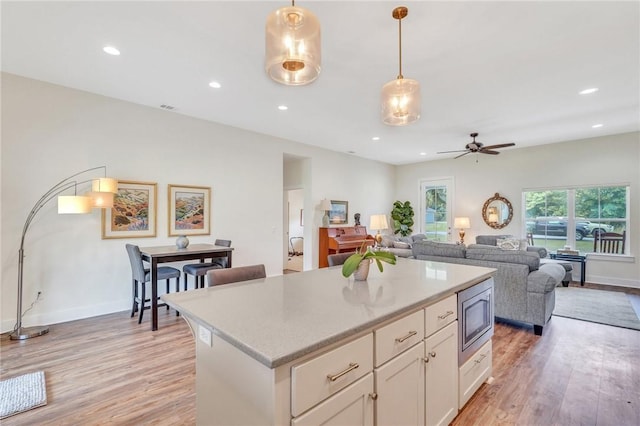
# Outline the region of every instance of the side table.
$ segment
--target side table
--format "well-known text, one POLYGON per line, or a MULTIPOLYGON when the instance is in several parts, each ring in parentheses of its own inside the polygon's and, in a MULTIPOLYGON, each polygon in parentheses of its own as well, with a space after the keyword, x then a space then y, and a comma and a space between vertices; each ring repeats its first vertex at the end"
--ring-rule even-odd
POLYGON ((581 266, 581 270, 580 285, 584 287, 586 272, 586 255, 576 254, 568 254, 554 253, 550 253, 550 259, 564 260, 574 262, 579 262, 581 266))

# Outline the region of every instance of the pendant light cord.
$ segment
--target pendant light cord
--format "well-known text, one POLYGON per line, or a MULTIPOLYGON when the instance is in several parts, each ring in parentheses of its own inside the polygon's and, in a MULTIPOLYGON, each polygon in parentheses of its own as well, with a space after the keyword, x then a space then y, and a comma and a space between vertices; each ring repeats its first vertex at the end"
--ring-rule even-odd
POLYGON ((398 20, 399 24, 399 72, 398 79, 402 79, 403 78, 402 71, 402 34, 401 25, 402 19, 401 16, 398 20))

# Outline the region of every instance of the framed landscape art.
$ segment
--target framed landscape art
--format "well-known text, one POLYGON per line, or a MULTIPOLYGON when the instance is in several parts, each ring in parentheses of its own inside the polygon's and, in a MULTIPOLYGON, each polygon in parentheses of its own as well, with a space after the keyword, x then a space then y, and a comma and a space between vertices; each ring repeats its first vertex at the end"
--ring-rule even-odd
POLYGON ((329 221, 331 225, 340 224, 348 224, 348 201, 341 201, 331 200, 331 209, 329 212, 329 221))
POLYGON ((168 197, 169 203, 169 210, 168 214, 169 222, 169 236, 175 236, 184 235, 188 236, 195 235, 210 235, 210 187, 189 186, 177 185, 169 185, 168 197))
POLYGON ((114 197, 114 204, 112 209, 102 209, 102 239, 156 237, 156 205, 157 183, 126 181, 119 180, 118 185, 118 191, 114 197))

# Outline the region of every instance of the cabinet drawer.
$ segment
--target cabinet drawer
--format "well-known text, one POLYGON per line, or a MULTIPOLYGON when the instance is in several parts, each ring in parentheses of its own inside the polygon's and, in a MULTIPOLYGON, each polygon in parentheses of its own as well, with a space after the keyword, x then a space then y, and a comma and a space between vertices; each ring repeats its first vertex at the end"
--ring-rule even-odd
POLYGON ((299 415, 316 404, 349 385, 366 374, 373 370, 373 334, 367 335, 324 354, 296 366, 292 367, 291 376, 291 413, 294 417, 299 415))
POLYGON ((385 362, 421 341, 424 337, 424 312, 422 310, 407 316, 379 329, 374 331, 375 337, 375 366, 377 367, 385 363, 385 362))
POLYGON ((471 397, 492 374, 492 342, 490 340, 485 344, 466 362, 459 368, 459 408, 461 409, 471 397))
POLYGON ((427 337, 449 324, 457 319, 457 295, 454 294, 445 299, 425 308, 425 337, 427 337))

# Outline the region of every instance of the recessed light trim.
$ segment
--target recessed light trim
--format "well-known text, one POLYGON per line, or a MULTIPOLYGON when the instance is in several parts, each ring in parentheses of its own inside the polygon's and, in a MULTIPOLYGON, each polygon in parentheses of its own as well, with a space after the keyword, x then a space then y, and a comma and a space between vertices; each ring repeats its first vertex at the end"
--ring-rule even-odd
POLYGON ((209 84, 210 87, 217 89, 221 88, 221 84, 219 82, 215 81, 211 81, 209 84))
POLYGON ((103 47, 103 49, 104 52, 110 55, 116 56, 120 55, 120 51, 116 48, 112 46, 107 46, 103 47))
POLYGON ((419 155, 421 156, 425 156, 428 154, 425 152, 420 152, 419 155))
POLYGON ((280 111, 284 111, 288 110, 288 106, 284 105, 279 105, 278 108, 280 111))
POLYGON ((600 89, 596 88, 587 88, 589 89, 585 89, 579 92, 580 95, 585 95, 594 93, 598 91, 600 89))
POLYGON ((603 124, 599 123, 597 124, 592 125, 592 129, 593 127, 594 129, 603 127, 603 124))
POLYGON ((376 136, 372 137, 372 140, 375 141, 379 141, 380 139, 380 137, 379 136, 376 136))

